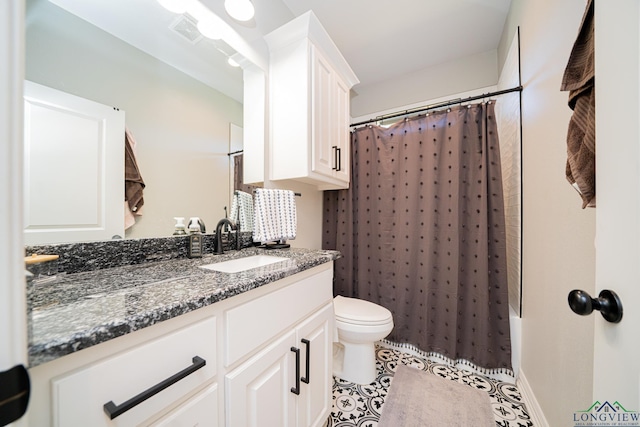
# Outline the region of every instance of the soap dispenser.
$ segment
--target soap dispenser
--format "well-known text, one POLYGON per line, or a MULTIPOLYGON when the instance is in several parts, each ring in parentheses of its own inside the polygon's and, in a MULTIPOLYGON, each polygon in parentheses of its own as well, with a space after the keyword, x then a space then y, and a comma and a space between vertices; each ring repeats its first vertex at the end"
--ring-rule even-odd
POLYGON ((200 228, 200 232, 204 234, 205 232, 206 234, 206 228, 204 222, 198 217, 190 217, 189 223, 188 226, 189 229, 194 228, 197 226, 200 228))
POLYGON ((185 235, 187 234, 185 230, 184 217, 174 217, 174 220, 176 220, 175 229, 173 235, 185 235))
POLYGON ((188 258, 201 258, 203 253, 203 238, 204 236, 201 232, 201 225, 199 219, 195 217, 190 219, 188 229, 189 235, 188 258))

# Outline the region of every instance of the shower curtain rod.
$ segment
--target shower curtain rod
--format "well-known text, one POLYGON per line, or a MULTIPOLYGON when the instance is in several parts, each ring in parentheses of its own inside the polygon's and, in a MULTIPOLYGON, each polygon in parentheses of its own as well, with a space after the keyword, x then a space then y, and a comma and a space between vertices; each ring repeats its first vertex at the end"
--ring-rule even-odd
POLYGON ((399 112, 392 113, 385 115, 378 116, 375 118, 355 123, 350 124, 350 127, 354 127, 379 121, 403 116, 449 106, 495 96, 497 96, 514 92, 522 92, 524 86, 520 85, 509 89, 486 93, 481 95, 472 96, 462 99, 463 98, 452 99, 438 103, 399 112))

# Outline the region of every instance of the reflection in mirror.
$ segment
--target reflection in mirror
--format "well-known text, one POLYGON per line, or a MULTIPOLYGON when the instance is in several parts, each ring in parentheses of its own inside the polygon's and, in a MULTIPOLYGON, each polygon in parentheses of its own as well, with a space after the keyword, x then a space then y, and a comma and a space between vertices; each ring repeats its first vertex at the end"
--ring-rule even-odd
POLYGON ((122 26, 145 34, 142 21, 159 20, 169 34, 147 34, 147 40, 158 52, 178 52, 172 65, 151 55, 58 6, 67 0, 28 0, 26 12, 26 79, 86 99, 117 108, 125 113, 125 125, 136 140, 136 157, 140 172, 146 185, 142 215, 136 217, 136 223, 124 233, 127 238, 171 236, 174 228, 174 217, 200 217, 206 225, 208 233, 230 208, 231 202, 230 137, 231 124, 243 128, 242 103, 242 70, 226 65, 226 56, 231 53, 229 47, 200 37, 190 42, 169 27, 178 25, 176 16, 165 10, 154 0, 135 2, 120 0, 78 2, 83 8, 123 6, 128 23, 122 26), (227 68, 212 79, 213 71, 199 74, 191 65, 208 64, 218 62, 227 68), (224 80, 234 82, 231 89, 213 88, 214 83, 224 80), (130 9, 139 6, 147 7, 146 12, 130 9))

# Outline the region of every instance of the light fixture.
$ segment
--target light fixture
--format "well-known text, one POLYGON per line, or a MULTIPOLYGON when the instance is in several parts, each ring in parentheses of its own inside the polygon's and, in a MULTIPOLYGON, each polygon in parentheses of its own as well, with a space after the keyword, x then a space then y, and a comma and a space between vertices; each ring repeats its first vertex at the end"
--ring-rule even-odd
POLYGON ((255 11, 254 7, 250 0, 225 0, 224 5, 225 9, 230 16, 235 19, 239 21, 247 21, 253 18, 255 11))
POLYGON ((219 19, 215 19, 218 18, 212 15, 203 18, 199 20, 197 24, 197 28, 203 36, 214 40, 218 40, 222 38, 224 30, 220 23, 219 19))
POLYGON ((240 64, 230 57, 229 57, 227 61, 230 66, 235 67, 239 67, 240 65, 240 64))
POLYGON ((159 3, 166 9, 174 13, 180 14, 185 13, 190 5, 191 0, 158 0, 159 3))

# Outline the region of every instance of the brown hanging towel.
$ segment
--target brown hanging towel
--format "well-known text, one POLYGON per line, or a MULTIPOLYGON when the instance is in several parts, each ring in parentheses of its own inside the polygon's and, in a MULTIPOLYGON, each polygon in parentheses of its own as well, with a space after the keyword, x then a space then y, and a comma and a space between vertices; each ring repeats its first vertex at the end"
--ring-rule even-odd
POLYGON ((580 194, 583 200, 582 208, 596 206, 595 127, 595 81, 594 62, 595 58, 594 45, 595 40, 594 29, 594 9, 593 0, 589 0, 583 17, 578 36, 574 44, 563 78, 561 91, 569 91, 568 105, 574 111, 569 124, 567 138, 567 154, 566 175, 567 179, 580 194))
POLYGON ((135 141, 130 133, 127 129, 125 132, 125 199, 128 203, 130 210, 134 213, 138 212, 144 203, 143 194, 143 189, 145 188, 145 184, 140 173, 137 163, 133 147, 135 146, 135 141))

